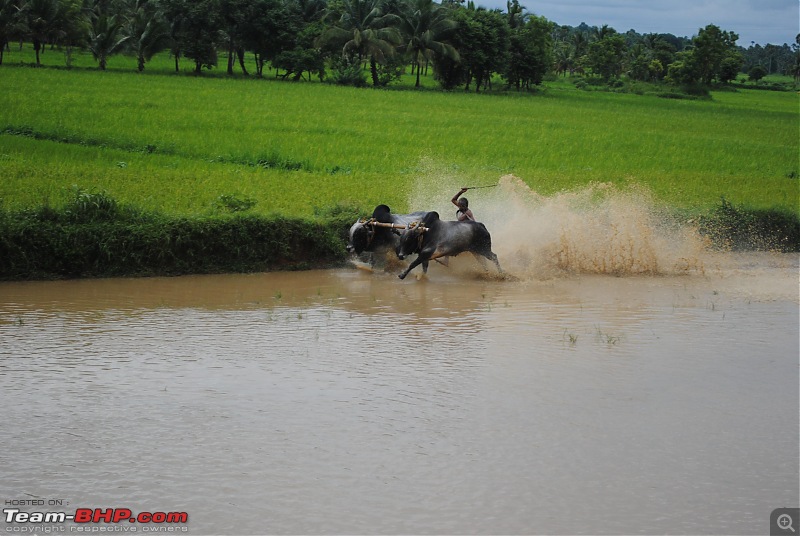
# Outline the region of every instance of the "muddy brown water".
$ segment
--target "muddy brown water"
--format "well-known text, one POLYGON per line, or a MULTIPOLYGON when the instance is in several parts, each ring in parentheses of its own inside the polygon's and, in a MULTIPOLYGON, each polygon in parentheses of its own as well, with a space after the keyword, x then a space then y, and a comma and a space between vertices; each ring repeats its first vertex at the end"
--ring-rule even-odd
MULTIPOLYGON (((766 534, 771 510, 798 504, 798 266, 797 255, 727 254, 721 262, 706 262, 702 272, 659 275, 572 275, 504 281, 467 267, 432 265, 428 278, 399 281, 394 274, 349 269, 308 272, 0 284, 0 500, 44 502, 20 507, 24 512, 126 507, 134 511, 188 512, 190 534, 766 534)), ((73 526, 2 524, 5 532, 73 526)), ((120 524, 118 530, 149 527, 120 524)))

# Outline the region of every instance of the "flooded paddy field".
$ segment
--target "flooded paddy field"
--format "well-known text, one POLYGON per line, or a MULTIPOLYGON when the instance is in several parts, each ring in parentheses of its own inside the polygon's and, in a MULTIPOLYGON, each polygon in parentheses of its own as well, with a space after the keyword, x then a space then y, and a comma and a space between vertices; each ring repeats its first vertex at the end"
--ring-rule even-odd
MULTIPOLYGON (((127 508, 135 512, 187 512, 189 534, 764 534, 773 508, 798 505, 798 255, 732 254, 703 259, 702 269, 656 273, 593 274, 589 269, 531 278, 520 272, 513 249, 501 241, 497 251, 519 281, 487 277, 459 257, 449 268, 432 264, 427 278, 399 281, 395 274, 349 269, 285 273, 47 282, 0 283, 0 500, 44 502, 20 507, 22 511, 127 508)), ((0 522, 5 532, 21 526, 0 522)))

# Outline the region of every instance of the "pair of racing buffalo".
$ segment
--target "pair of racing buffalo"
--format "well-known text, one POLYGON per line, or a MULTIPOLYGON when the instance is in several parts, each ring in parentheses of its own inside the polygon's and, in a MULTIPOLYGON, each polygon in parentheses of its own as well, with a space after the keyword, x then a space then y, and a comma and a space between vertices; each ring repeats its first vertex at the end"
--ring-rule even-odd
POLYGON ((365 252, 383 252, 393 248, 401 260, 414 253, 419 254, 399 276, 402 280, 417 266, 422 264, 423 272, 427 272, 429 261, 442 257, 455 256, 463 252, 470 252, 478 258, 484 257, 492 261, 502 274, 497 255, 491 251, 491 236, 483 223, 471 221, 442 221, 437 212, 416 212, 409 214, 393 214, 387 205, 380 205, 375 208, 371 220, 362 219, 353 224, 349 232, 348 252, 358 254, 365 252))

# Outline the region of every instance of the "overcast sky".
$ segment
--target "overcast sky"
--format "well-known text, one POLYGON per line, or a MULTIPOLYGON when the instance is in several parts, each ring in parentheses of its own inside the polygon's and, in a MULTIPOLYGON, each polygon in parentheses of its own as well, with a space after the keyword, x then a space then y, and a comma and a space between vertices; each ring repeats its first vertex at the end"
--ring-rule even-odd
MULTIPOLYGON (((733 31, 739 35, 738 46, 749 47, 752 41, 762 45, 769 43, 780 45, 787 43, 791 45, 800 31, 800 0, 603 0, 591 1, 569 0, 519 0, 528 12, 544 17, 551 21, 562 25, 577 26, 582 22, 599 27, 606 24, 621 33, 633 29, 641 34, 652 33, 670 33, 680 37, 691 37, 697 35, 698 30, 709 24, 714 24, 725 31, 733 31)), ((506 0, 474 0, 476 6, 482 6, 490 9, 499 8, 506 12, 506 0)))

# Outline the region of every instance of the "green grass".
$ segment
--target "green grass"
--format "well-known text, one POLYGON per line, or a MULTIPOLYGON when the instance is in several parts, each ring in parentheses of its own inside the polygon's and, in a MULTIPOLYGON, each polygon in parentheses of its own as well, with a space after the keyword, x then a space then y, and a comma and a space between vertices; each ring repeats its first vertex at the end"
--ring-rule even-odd
POLYGON ((161 54, 140 75, 132 58, 114 56, 107 72, 100 72, 90 55, 76 54, 73 70, 64 69, 62 53, 49 49, 42 58, 46 68, 31 68, 32 52, 12 47, 0 69, 0 89, 5 99, 0 111, 0 279, 172 274, 307 268, 343 263, 345 231, 356 216, 368 214, 377 203, 388 203, 396 212, 429 208, 409 205, 409 194, 493 182, 511 172, 544 196, 602 181, 646 190, 681 213, 697 214, 704 233, 723 247, 800 250, 798 143, 798 96, 795 92, 744 90, 714 92, 712 100, 675 100, 642 95, 577 90, 569 79, 557 79, 532 93, 501 92, 499 82, 489 94, 438 91, 430 73, 418 90, 410 73, 390 90, 355 89, 312 82, 292 83, 227 75, 218 68, 197 78, 186 61, 177 75, 172 60, 161 54))
MULTIPOLYGON (((495 182, 502 174, 513 173, 544 195, 598 181, 649 188, 657 199, 677 208, 701 211, 717 205, 721 197, 747 207, 798 210, 798 136, 800 132, 797 93, 747 90, 714 92, 712 100, 674 100, 642 95, 579 91, 560 80, 533 94, 498 92, 491 94, 413 90, 410 74, 397 86, 405 91, 345 88, 312 82, 293 83, 224 75, 224 67, 201 77, 174 73, 172 60, 161 54, 139 75, 132 57, 114 56, 107 72, 99 72, 92 57, 79 53, 73 70, 27 67, 33 60, 27 46, 21 52, 12 47, 0 69, 0 86, 5 102, 0 111, 0 208, 12 210, 62 203, 73 184, 88 191, 104 191, 121 203, 175 215, 211 215, 221 212, 220 195, 256 201, 250 213, 306 217, 338 204, 368 209, 385 202, 397 210, 426 209, 408 206, 407 195, 416 182, 445 180, 454 185, 495 182)), ((63 53, 48 49, 43 62, 63 66, 63 53)), ((425 86, 434 87, 429 73, 425 86)), ((194 68, 184 60, 182 70, 194 68)))

